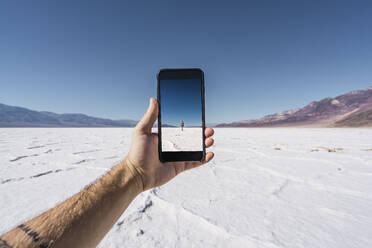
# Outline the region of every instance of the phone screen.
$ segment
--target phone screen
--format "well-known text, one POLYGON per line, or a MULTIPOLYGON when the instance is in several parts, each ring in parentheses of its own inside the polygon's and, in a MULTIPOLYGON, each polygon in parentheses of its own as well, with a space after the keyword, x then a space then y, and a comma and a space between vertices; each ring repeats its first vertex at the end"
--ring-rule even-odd
POLYGON ((188 152, 203 151, 203 119, 202 112, 203 110, 202 103, 203 105, 202 78, 189 78, 187 79, 171 79, 159 80, 161 121, 161 148, 163 152, 188 152))

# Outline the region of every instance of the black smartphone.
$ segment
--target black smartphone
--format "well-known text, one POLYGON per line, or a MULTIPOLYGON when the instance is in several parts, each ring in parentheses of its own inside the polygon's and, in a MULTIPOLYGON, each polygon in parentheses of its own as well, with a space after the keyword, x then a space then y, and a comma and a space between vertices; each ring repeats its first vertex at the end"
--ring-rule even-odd
POLYGON ((205 125, 204 74, 202 69, 162 69, 158 72, 157 79, 157 97, 159 105, 158 126, 158 130, 159 140, 158 144, 159 158, 161 162, 180 161, 203 161, 205 156, 205 125))

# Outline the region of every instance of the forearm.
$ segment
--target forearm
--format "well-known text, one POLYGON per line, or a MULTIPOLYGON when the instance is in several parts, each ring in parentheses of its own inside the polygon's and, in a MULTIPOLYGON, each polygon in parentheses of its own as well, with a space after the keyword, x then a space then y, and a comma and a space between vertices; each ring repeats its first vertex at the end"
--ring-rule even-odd
POLYGON ((141 178, 137 171, 124 160, 101 178, 81 191, 52 209, 12 230, 1 237, 0 242, 6 243, 11 247, 95 247, 114 224, 131 202, 143 189, 141 178))

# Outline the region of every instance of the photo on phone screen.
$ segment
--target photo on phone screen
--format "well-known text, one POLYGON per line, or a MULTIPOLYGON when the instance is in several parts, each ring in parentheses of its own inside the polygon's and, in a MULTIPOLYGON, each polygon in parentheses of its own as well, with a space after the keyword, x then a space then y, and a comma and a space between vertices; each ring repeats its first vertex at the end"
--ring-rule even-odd
POLYGON ((162 80, 160 91, 161 89, 162 133, 162 151, 203 151, 202 118, 201 85, 201 79, 177 79, 175 80, 162 80))
MULTIPOLYGON (((203 131, 204 133, 203 122, 203 86, 203 77, 189 78, 183 78, 179 75, 175 75, 175 78, 159 78, 159 84, 161 127, 160 133, 161 137, 161 150, 163 153, 170 152, 197 152, 202 153, 204 149, 203 146, 204 140, 203 131)), ((194 160, 196 159, 187 158, 186 153, 182 153, 184 160, 194 160)))

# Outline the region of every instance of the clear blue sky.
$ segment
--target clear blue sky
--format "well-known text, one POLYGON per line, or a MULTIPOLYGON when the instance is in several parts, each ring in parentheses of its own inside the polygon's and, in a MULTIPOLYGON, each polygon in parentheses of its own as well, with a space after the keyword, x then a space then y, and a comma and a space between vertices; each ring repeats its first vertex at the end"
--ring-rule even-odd
POLYGON ((150 96, 156 97, 156 72, 162 67, 201 67, 206 73, 206 122, 224 122, 261 117, 267 114, 303 106, 312 101, 341 94, 354 89, 361 89, 372 85, 372 1, 264 1, 92 1, 19 1, 5 0, 0 2, 0 102, 11 105, 16 105, 38 110, 50 110, 58 113, 69 112, 78 112, 101 117, 139 119, 145 110, 150 96))
POLYGON ((161 80, 160 84, 161 104, 161 114, 162 124, 166 124, 176 126, 180 126, 180 121, 183 120, 185 127, 190 126, 202 126, 202 102, 201 79, 187 79, 185 80, 161 80))

